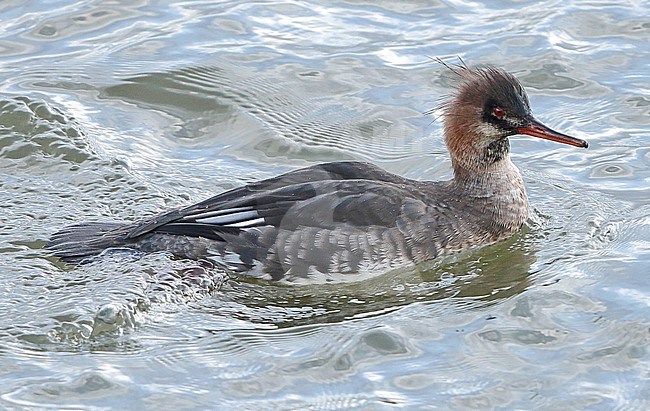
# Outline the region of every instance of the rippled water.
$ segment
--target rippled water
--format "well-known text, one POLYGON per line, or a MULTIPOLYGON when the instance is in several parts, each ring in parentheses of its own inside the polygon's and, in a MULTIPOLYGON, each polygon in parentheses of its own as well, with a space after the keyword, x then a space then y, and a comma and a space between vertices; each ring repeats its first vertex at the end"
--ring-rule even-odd
POLYGON ((0 408, 167 409, 650 409, 649 163, 650 101, 650 7, 644 2, 423 2, 199 2, 5 1, 0 4, 0 313, 0 408), (441 125, 423 114, 449 92, 453 78, 428 56, 452 60, 458 55, 471 64, 496 64, 516 74, 528 89, 535 114, 550 126, 590 141, 590 149, 582 150, 524 137, 512 138, 513 158, 524 174, 534 212, 524 231, 509 241, 458 257, 347 284, 287 285, 228 276, 207 265, 156 254, 137 259, 118 252, 81 267, 65 266, 41 250, 51 232, 82 219, 130 220, 200 200, 237 185, 317 162, 346 159, 366 160, 413 179, 449 179, 450 164, 440 136, 441 125))

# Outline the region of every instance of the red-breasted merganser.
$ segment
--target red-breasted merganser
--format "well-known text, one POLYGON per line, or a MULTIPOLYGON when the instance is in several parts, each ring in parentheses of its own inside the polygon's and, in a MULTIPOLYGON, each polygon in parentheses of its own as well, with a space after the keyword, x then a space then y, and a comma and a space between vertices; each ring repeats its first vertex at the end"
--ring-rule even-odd
POLYGON ((324 275, 377 271, 411 265, 477 246, 490 244, 509 237, 521 228, 528 215, 528 202, 521 174, 509 157, 509 135, 525 134, 579 147, 588 147, 588 142, 553 131, 533 118, 525 90, 513 75, 494 67, 474 69, 462 66, 453 69, 462 79, 454 97, 443 106, 445 142, 451 156, 454 175, 453 180, 436 182, 410 180, 387 172, 371 164, 359 162, 334 162, 312 166, 224 192, 197 204, 174 210, 133 223, 111 223, 99 222, 74 225, 54 234, 47 246, 55 255, 66 261, 78 262, 113 247, 132 248, 143 252, 166 251, 181 257, 195 259, 208 258, 233 271, 255 273, 274 280, 324 275))

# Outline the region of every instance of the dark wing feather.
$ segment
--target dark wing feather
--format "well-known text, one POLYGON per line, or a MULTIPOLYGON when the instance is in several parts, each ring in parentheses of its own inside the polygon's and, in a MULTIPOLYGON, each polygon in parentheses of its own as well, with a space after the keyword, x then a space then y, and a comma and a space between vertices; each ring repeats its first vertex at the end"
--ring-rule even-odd
POLYGON ((293 227, 300 225, 329 227, 335 223, 345 222, 359 226, 377 224, 382 225, 395 220, 399 199, 403 196, 398 185, 405 182, 403 178, 386 172, 378 167, 366 163, 350 162, 338 162, 319 165, 302 169, 225 192, 194 205, 156 216, 138 223, 129 231, 128 238, 132 239, 151 232, 203 237, 223 241, 222 233, 235 234, 243 229, 262 226, 293 227))

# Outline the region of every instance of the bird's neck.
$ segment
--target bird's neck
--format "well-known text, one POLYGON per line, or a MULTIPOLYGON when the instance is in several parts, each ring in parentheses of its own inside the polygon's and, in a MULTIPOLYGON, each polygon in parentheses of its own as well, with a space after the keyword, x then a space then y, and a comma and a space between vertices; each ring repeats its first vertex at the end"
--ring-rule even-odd
POLYGON ((475 192, 477 195, 490 194, 496 191, 508 190, 513 187, 523 187, 523 180, 520 171, 511 161, 508 154, 496 161, 477 165, 473 163, 469 165, 452 158, 452 162, 454 173, 454 185, 458 188, 467 193, 475 192))
POLYGON ((528 217, 528 200, 520 170, 512 163, 507 153, 501 159, 479 167, 466 168, 458 162, 454 162, 454 171, 453 190, 458 198, 472 204, 487 221, 498 231, 510 232, 518 229, 528 217))

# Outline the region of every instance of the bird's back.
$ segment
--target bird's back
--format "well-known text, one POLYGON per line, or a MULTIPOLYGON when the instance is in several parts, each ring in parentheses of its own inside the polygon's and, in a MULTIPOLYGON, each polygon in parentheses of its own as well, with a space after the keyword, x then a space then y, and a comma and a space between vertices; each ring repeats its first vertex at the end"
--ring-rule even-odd
POLYGON ((465 199, 452 182, 421 182, 403 178, 366 163, 339 162, 312 166, 228 191, 189 207, 174 210, 132 224, 92 223, 69 227, 53 236, 48 246, 57 256, 70 261, 80 261, 111 247, 128 247, 147 252, 166 250, 178 256, 196 259, 209 258, 234 271, 255 273, 272 279, 310 277, 334 273, 345 274, 381 270, 414 264, 475 245, 496 240, 501 235, 483 221, 490 218, 465 199))

